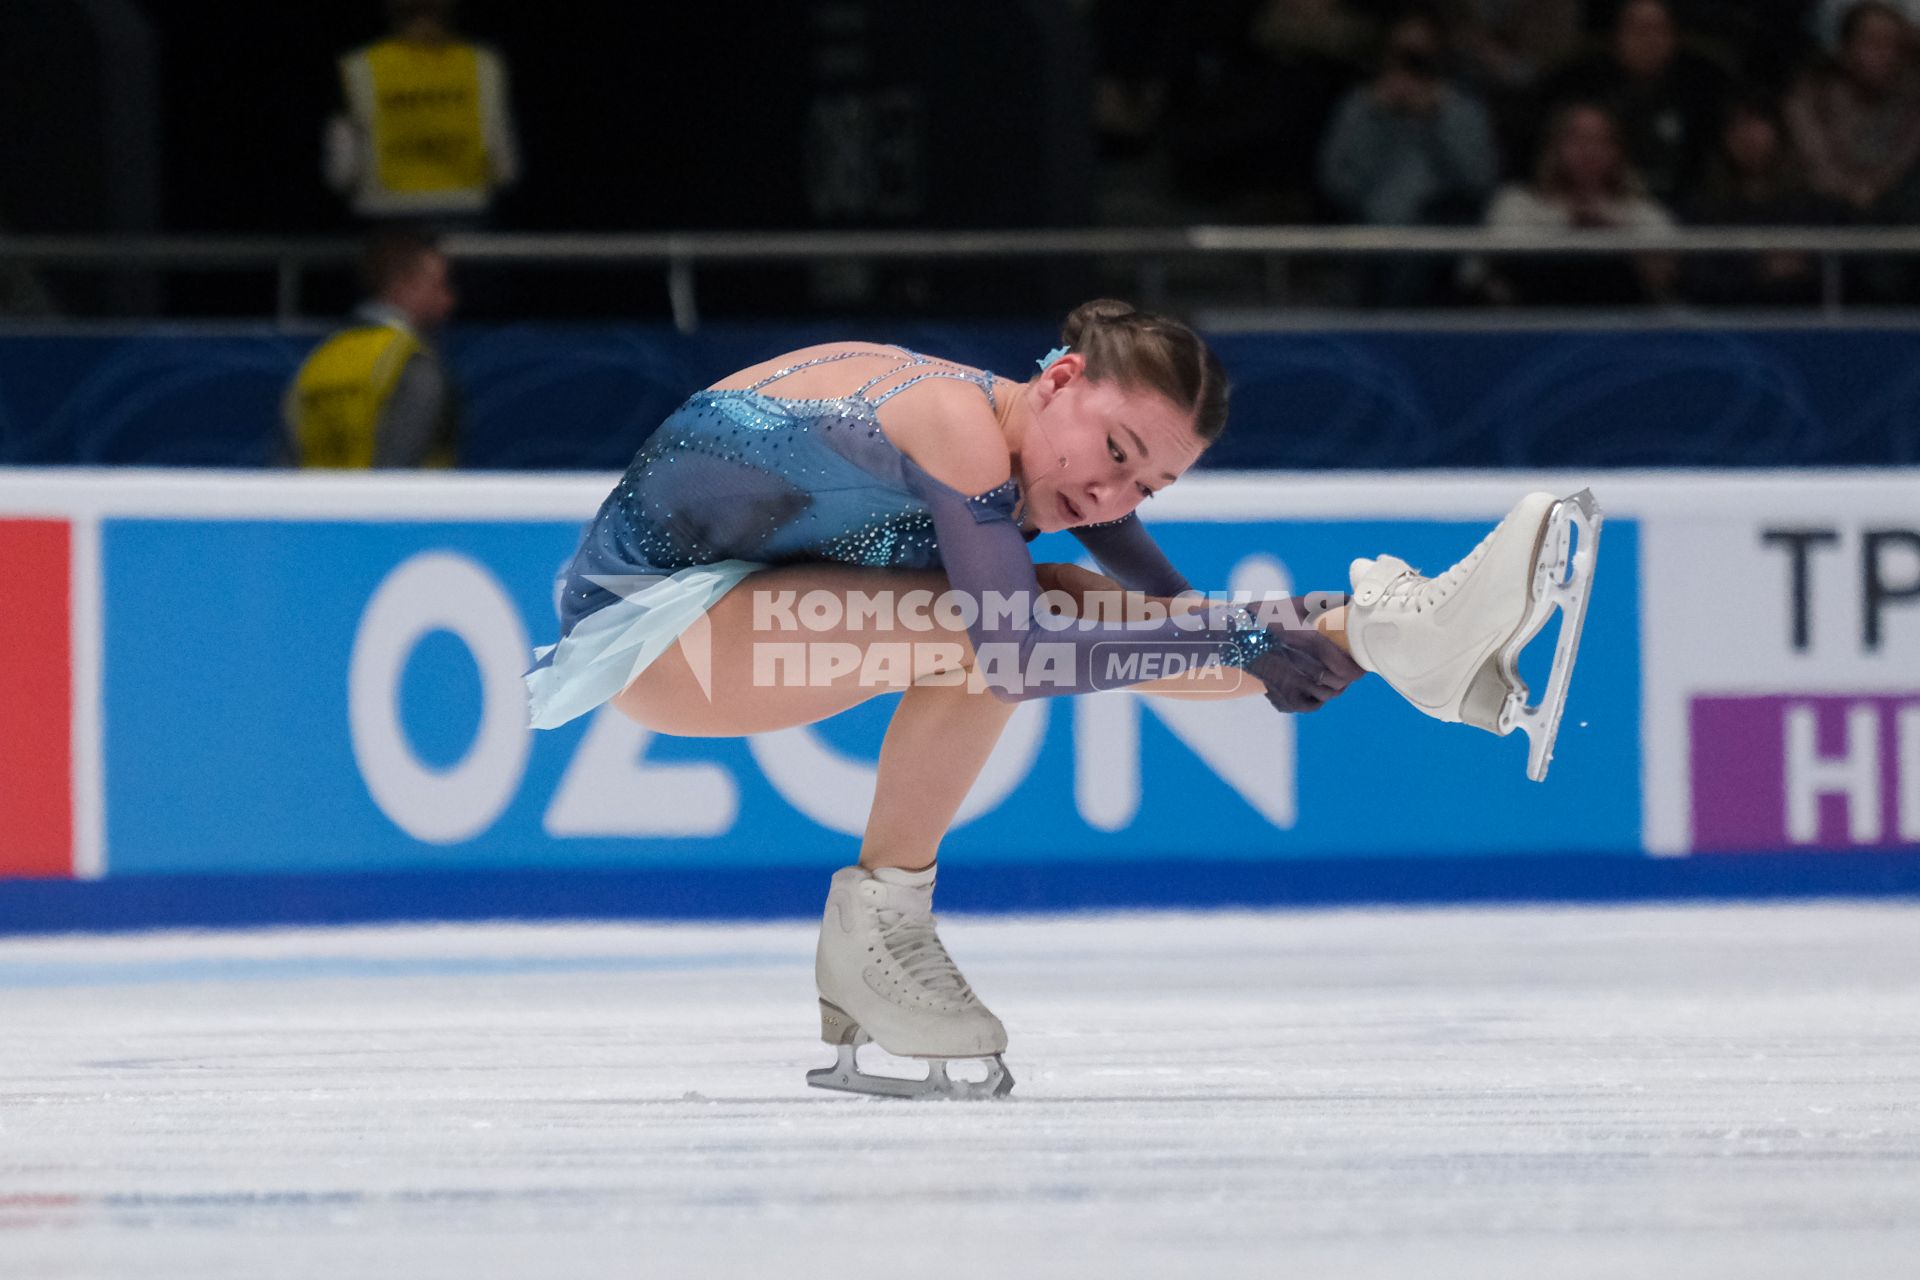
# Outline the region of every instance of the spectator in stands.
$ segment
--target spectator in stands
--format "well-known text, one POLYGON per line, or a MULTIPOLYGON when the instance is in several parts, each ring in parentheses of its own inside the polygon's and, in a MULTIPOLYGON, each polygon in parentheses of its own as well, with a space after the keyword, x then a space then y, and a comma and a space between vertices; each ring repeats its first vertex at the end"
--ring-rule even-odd
POLYGON ((1441 9, 1464 80, 1488 103, 1502 151, 1504 169, 1518 170, 1537 128, 1542 83, 1548 72, 1563 65, 1576 49, 1581 38, 1585 7, 1581 0, 1444 0, 1441 9))
POLYGON ((353 323, 318 346, 303 363, 286 397, 287 463, 308 467, 363 469, 452 465, 457 431, 457 395, 430 340, 452 315, 456 303, 447 258, 429 239, 413 231, 387 230, 370 238, 362 268, 370 299, 356 311, 353 323))
POLYGON ((1916 183, 1916 162, 1920 160, 1920 80, 1913 57, 1913 32, 1900 12, 1879 0, 1866 0, 1847 11, 1841 26, 1842 45, 1836 65, 1812 70, 1796 88, 1787 105, 1787 121, 1813 188, 1850 206, 1857 219, 1882 225, 1920 222, 1920 183, 1916 183))
MULTIPOLYGON (((1810 17, 1810 24, 1821 47, 1836 55, 1841 52, 1845 42, 1843 29, 1847 15, 1860 4, 1860 0, 1817 0, 1810 17)), ((1920 0, 1884 0, 1885 5, 1898 13, 1910 27, 1920 26, 1920 0)))
MULTIPOLYGON (((1487 113, 1476 98, 1449 83, 1442 69, 1446 38, 1435 15, 1412 10, 1389 26, 1378 72, 1371 81, 1351 91, 1338 108, 1319 152, 1319 175, 1323 193, 1334 209, 1350 220, 1373 225, 1476 224, 1499 176, 1497 151, 1487 113)), ((1417 260, 1399 259, 1375 274, 1370 292, 1387 305, 1408 305, 1430 295, 1439 267, 1417 260)))
POLYGON ((1151 0, 1089 0, 1087 25, 1095 61, 1093 124, 1103 157, 1129 157, 1148 151, 1164 121, 1170 84, 1178 77, 1180 49, 1167 39, 1158 6, 1151 0))
POLYGON ((1701 54, 1723 69, 1737 71, 1737 90, 1744 94, 1782 92, 1804 60, 1810 44, 1806 21, 1807 9, 1817 0, 1667 0, 1685 47, 1701 54))
POLYGON ((1435 17, 1414 11, 1395 22, 1389 31, 1379 70, 1370 82, 1351 91, 1338 108, 1321 150, 1319 171, 1324 192, 1339 211, 1356 222, 1379 225, 1476 222, 1499 176, 1488 116, 1478 99, 1447 82, 1443 69, 1443 35, 1435 17))
POLYGON ((1666 0, 1627 0, 1618 12, 1606 51, 1564 67, 1547 85, 1546 96, 1549 102, 1589 102, 1605 106, 1618 123, 1626 155, 1639 174, 1647 195, 1671 203, 1691 189, 1703 170, 1717 134, 1720 109, 1727 92, 1727 77, 1717 63, 1680 46, 1675 20, 1666 0))
MULTIPOLYGON (((1772 103, 1759 98, 1742 101, 1730 111, 1724 125, 1719 153, 1709 169, 1701 191, 1682 209, 1687 222, 1712 226, 1815 226, 1836 222, 1840 210, 1809 187, 1787 142, 1783 125, 1772 103)), ((1772 253, 1753 256, 1701 254, 1686 258, 1680 273, 1681 291, 1692 300, 1713 305, 1809 305, 1819 302, 1820 284, 1817 261, 1804 253, 1772 253)))
MULTIPOLYGON (((1314 163, 1336 105, 1370 70, 1381 31, 1374 0, 1255 0, 1236 6, 1243 16, 1239 34, 1260 66, 1258 174, 1279 188, 1281 200, 1264 214, 1278 221, 1317 219, 1328 212, 1314 203, 1320 186, 1314 163)), ((1225 169, 1207 152, 1220 152, 1197 135, 1183 150, 1239 182, 1247 180, 1233 169, 1225 169)))
POLYGON ((351 52, 339 61, 344 108, 327 126, 324 170, 330 185, 347 196, 353 212, 364 220, 411 220, 441 229, 485 225, 498 192, 518 179, 519 165, 505 65, 497 52, 459 37, 451 24, 457 0, 387 0, 392 30, 387 38, 351 52))
MULTIPOLYGON (((1614 119, 1602 105, 1576 103, 1558 110, 1550 125, 1532 183, 1508 185, 1495 198, 1485 219, 1489 228, 1512 231, 1565 231, 1582 229, 1664 231, 1674 226, 1668 210, 1648 196, 1627 159, 1614 119)), ((1672 275, 1672 263, 1657 256, 1613 259, 1584 256, 1575 258, 1517 257, 1503 261, 1491 275, 1484 267, 1472 268, 1472 274, 1484 278, 1487 295, 1494 301, 1567 304, 1624 304, 1647 301, 1665 294, 1672 275)))
POLYGON ((1573 53, 1579 41, 1584 7, 1580 0, 1448 0, 1442 7, 1456 49, 1464 57, 1470 77, 1485 89, 1532 87, 1551 69, 1560 66, 1573 53))

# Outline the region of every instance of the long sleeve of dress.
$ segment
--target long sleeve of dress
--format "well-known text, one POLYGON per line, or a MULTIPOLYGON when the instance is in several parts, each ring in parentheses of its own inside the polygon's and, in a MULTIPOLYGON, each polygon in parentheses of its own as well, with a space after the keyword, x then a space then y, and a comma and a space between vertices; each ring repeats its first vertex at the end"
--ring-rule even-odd
POLYGON ((1123 687, 1210 665, 1244 667, 1279 643, 1270 629, 1257 622, 1246 607, 1214 602, 1190 614, 1143 622, 1054 617, 1047 610, 1025 539, 1005 510, 976 498, 971 499, 934 482, 923 487, 946 574, 965 609, 979 677, 995 696, 1011 701, 1123 687))
POLYGON ((1188 581, 1169 560, 1136 514, 1131 513, 1120 520, 1076 528, 1070 531, 1107 575, 1129 590, 1159 597, 1177 596, 1192 589, 1188 581))

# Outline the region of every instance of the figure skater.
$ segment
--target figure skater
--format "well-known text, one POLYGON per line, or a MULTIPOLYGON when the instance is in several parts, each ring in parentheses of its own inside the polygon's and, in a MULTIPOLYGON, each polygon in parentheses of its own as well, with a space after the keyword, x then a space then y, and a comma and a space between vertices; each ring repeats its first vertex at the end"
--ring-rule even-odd
POLYGON ((809 1073, 811 1084, 866 1093, 975 1097, 1007 1093, 1006 1030, 972 990, 938 938, 931 906, 940 842, 1020 699, 1118 689, 1189 698, 1262 695, 1282 714, 1316 711, 1364 672, 1376 672, 1425 714, 1494 731, 1527 730, 1540 777, 1571 669, 1598 530, 1590 496, 1529 495, 1467 558, 1431 580, 1390 555, 1353 562, 1351 595, 1232 602, 1196 594, 1150 537, 1134 510, 1187 471, 1225 426, 1229 388, 1218 358, 1192 330, 1173 320, 1104 299, 1077 308, 1037 375, 1023 382, 894 347, 841 342, 783 354, 693 395, 648 438, 590 526, 559 584, 560 642, 539 652, 528 678, 532 725, 551 728, 607 702, 651 731, 684 736, 739 736, 817 722, 886 691, 903 693, 886 730, 858 863, 833 874, 815 960, 823 1039, 838 1050, 836 1066, 809 1073), (1530 708, 1514 663, 1557 604, 1567 608, 1547 696, 1530 708), (1104 572, 1032 563, 1028 539, 1070 529, 1104 572), (923 1081, 864 1073, 854 1051, 870 1039, 891 1054, 930 1061, 923 1081), (984 1081, 950 1079, 947 1059, 987 1059, 984 1081))

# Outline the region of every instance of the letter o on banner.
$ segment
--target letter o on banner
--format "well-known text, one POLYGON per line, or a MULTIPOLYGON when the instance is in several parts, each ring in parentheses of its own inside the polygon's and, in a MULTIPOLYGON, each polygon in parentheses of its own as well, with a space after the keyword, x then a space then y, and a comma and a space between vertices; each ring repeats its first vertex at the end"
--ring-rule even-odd
MULTIPOLYGON (((831 745, 810 725, 750 735, 747 742, 757 765, 784 800, 813 821, 830 830, 857 835, 863 831, 877 788, 877 765, 852 758, 831 745)), ((960 826, 998 807, 1028 775, 1044 742, 1048 721, 1046 699, 1018 703, 995 747, 961 805, 952 825, 960 826)))
POLYGON ((443 845, 471 839, 489 829, 518 791, 530 746, 522 672, 528 662, 528 643, 519 613, 490 572, 469 558, 448 552, 426 552, 408 559, 386 576, 362 614, 349 668, 349 713, 351 737, 358 767, 372 799, 393 823, 419 840, 443 845), (459 763, 443 769, 424 765, 415 754, 398 716, 399 683, 407 662, 420 640, 435 630, 447 630, 465 644, 479 668, 483 711, 476 737, 459 763))

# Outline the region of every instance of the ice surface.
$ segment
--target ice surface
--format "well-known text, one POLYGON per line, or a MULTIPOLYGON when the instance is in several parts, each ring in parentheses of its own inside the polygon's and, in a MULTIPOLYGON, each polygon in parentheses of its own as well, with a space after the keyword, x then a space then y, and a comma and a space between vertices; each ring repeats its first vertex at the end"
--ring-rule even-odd
POLYGON ((1307 913, 949 920, 943 936, 1010 1030, 1018 1092, 1005 1104, 875 1102, 805 1089, 802 1073, 832 1058, 816 1038, 809 927, 514 926, 0 940, 0 1276, 24 1277, 935 1276, 1726 1276, 1920 1276, 1920 906, 1807 904, 1771 907, 1307 913))

